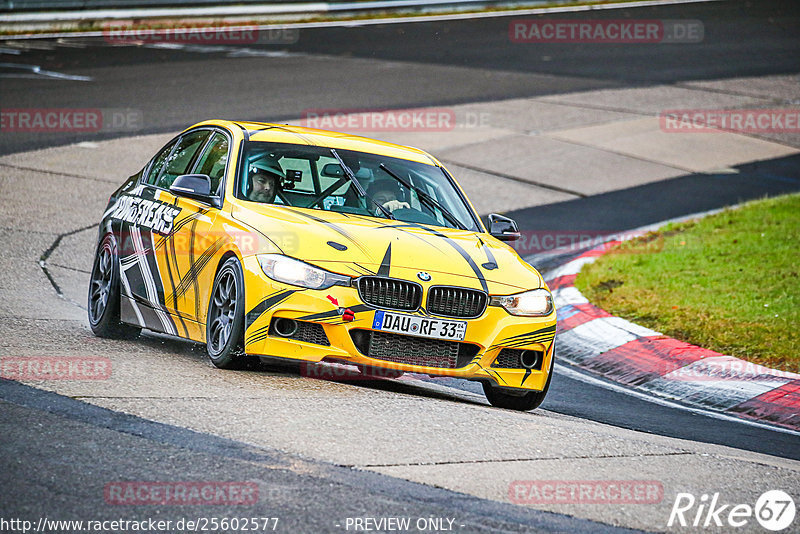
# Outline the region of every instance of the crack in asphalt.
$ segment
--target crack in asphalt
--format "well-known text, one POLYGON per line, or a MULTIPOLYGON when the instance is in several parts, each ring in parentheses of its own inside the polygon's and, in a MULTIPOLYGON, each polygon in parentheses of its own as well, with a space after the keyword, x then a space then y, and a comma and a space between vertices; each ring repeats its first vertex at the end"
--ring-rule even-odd
POLYGON ((516 176, 503 173, 468 164, 456 162, 456 161, 448 159, 442 159, 441 161, 452 165, 457 166, 478 172, 503 178, 528 185, 536 186, 541 188, 572 195, 581 198, 586 198, 588 195, 576 191, 531 180, 521 178, 516 176))
POLYGON ((565 143, 592 149, 643 162, 677 170, 690 174, 697 173, 702 173, 706 171, 698 171, 687 167, 683 167, 662 161, 643 157, 620 151, 608 148, 557 136, 558 132, 552 132, 556 135, 547 135, 552 139, 565 143))
POLYGON ((747 92, 730 90, 708 87, 704 87, 693 85, 698 82, 691 81, 693 82, 680 82, 673 84, 673 86, 691 90, 718 94, 722 94, 730 96, 737 96, 763 100, 767 102, 785 104, 792 104, 791 100, 749 93, 747 92))
POLYGON ((0 231, 6 231, 23 233, 28 234, 34 234, 50 236, 57 235, 55 232, 46 232, 34 230, 14 228, 2 226, 0 226, 0 231))
MULTIPOLYGON (((795 105, 795 101, 782 98, 774 98, 742 92, 711 88, 699 87, 691 84, 695 82, 679 82, 667 86, 693 91, 756 99, 763 101, 763 105, 775 105, 788 106, 795 105)), ((636 115, 643 117, 653 117, 653 113, 616 107, 546 99, 536 99, 537 102, 575 108, 622 113, 636 115)), ((719 129, 720 131, 732 133, 786 146, 792 148, 798 148, 798 146, 776 138, 755 133, 732 130, 719 129)), ((608 124, 603 122, 579 127, 580 128, 608 124)))
POLYGON ((115 184, 117 181, 101 179, 87 176, 44 169, 41 169, 16 165, 7 163, 0 162, 0 166, 11 169, 27 171, 53 175, 73 178, 98 182, 109 184, 115 184))
POLYGON ((50 264, 49 263, 50 267, 54 267, 72 271, 90 275, 91 271, 86 270, 68 266, 59 264, 52 263, 54 264, 50 264))
POLYGON ((469 520, 473 517, 490 517, 497 521, 506 521, 515 527, 511 530, 492 530, 496 532, 511 532, 532 531, 593 533, 600 532, 633 532, 633 530, 611 526, 598 522, 482 498, 444 488, 435 487, 375 472, 351 468, 268 447, 255 445, 220 436, 147 419, 135 415, 118 412, 9 380, 0 380, 0 403, 8 403, 35 411, 50 414, 81 424, 145 440, 155 446, 187 451, 219 460, 246 463, 265 471, 256 471, 254 476, 268 481, 267 470, 285 473, 298 477, 290 480, 309 481, 305 487, 331 488, 342 487, 347 491, 367 491, 375 502, 401 499, 451 510, 469 520))
POLYGON ((85 307, 65 295, 56 281, 47 268, 47 260, 57 248, 60 244, 63 238, 70 236, 95 227, 95 223, 87 226, 83 227, 67 232, 58 235, 49 248, 43 252, 39 259, 38 263, 42 271, 45 275, 59 298, 61 298, 85 311, 85 307))
POLYGON ((656 453, 609 455, 592 455, 549 457, 516 458, 504 459, 472 460, 454 461, 424 462, 381 464, 369 464, 359 465, 355 464, 349 465, 350 467, 361 468, 404 467, 414 467, 454 465, 523 462, 550 460, 613 459, 657 457, 680 456, 686 456, 697 455, 697 453, 686 451, 679 451, 681 452, 656 453))

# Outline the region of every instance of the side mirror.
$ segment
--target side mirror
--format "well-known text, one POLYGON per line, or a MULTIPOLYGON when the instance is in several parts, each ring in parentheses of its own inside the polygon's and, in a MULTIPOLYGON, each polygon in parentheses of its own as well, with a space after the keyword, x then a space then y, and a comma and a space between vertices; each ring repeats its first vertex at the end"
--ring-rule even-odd
POLYGON ((335 163, 329 163, 324 165, 321 172, 321 175, 327 177, 332 177, 337 178, 345 176, 343 168, 339 164, 335 163))
POLYGON ((169 189, 174 195, 197 199, 212 204, 211 181, 209 176, 202 174, 188 174, 176 177, 169 189))
POLYGON ((489 233, 494 237, 502 241, 515 241, 519 239, 521 235, 516 222, 508 217, 493 213, 489 215, 489 233))

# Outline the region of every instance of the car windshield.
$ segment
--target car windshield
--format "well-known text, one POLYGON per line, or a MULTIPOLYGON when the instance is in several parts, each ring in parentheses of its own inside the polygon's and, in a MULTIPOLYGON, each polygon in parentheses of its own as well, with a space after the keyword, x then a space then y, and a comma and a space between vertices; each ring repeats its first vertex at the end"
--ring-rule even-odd
POLYGON ((361 152, 338 150, 334 152, 325 147, 246 141, 239 171, 236 196, 245 200, 344 213, 385 219, 389 217, 398 221, 479 231, 471 210, 442 168, 438 166, 361 152), (361 187, 355 185, 339 162, 340 157, 361 187))

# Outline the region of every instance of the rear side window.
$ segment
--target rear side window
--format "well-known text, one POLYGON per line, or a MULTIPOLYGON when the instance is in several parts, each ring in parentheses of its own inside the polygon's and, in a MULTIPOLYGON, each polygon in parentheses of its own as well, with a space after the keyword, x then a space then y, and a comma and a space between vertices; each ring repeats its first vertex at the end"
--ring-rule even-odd
POLYGON ((193 172, 199 174, 204 174, 209 176, 211 180, 211 191, 219 193, 219 187, 226 170, 228 159, 228 153, 229 143, 227 137, 219 132, 215 132, 206 148, 200 156, 193 172))
POLYGON ((168 189, 172 184, 177 176, 187 174, 196 154, 204 144, 210 134, 210 130, 199 130, 187 134, 181 137, 176 148, 167 159, 162 171, 155 184, 158 187, 168 189))
POLYGON ((162 151, 154 158, 147 175, 146 184, 155 185, 157 179, 160 174, 166 160, 178 140, 174 140, 162 149, 162 151))

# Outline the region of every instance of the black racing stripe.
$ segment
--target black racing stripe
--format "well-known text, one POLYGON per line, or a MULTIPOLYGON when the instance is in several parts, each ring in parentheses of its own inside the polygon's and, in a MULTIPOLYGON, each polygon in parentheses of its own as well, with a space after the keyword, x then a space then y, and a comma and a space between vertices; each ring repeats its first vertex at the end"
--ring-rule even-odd
POLYGON ((336 224, 321 218, 303 212, 288 206, 284 206, 284 208, 291 212, 319 223, 327 226, 349 240, 365 254, 369 256, 370 254, 368 249, 363 246, 353 235, 336 224))
POLYGON ((484 367, 484 366, 479 363, 478 364, 479 368, 485 371, 491 376, 495 378, 499 385, 500 382, 506 384, 508 383, 502 378, 502 376, 492 369, 484 367))
POLYGON ((251 331, 250 337, 254 337, 268 331, 270 327, 270 323, 257 329, 252 332, 251 331))
POLYGON ((367 268, 359 264, 354 262, 353 264, 364 272, 364 274, 375 275, 376 273, 370 269, 367 268))
POLYGON ((488 286, 482 273, 478 266, 469 254, 456 242, 444 234, 438 231, 418 223, 408 223, 400 225, 384 225, 383 228, 392 228, 401 229, 411 227, 419 228, 428 232, 437 237, 443 238, 450 246, 457 250, 468 263, 480 282, 484 291, 488 292, 488 286))
POLYGON ((264 331, 259 333, 260 334, 255 334, 246 340, 246 344, 251 344, 256 343, 268 337, 269 335, 269 329, 268 329, 264 331))
MULTIPOLYGON (((196 234, 197 220, 196 218, 191 222, 190 233, 190 243, 189 247, 190 259, 190 268, 187 275, 191 277, 192 284, 194 288, 195 304, 195 317, 199 317, 200 313, 199 304, 199 290, 198 277, 199 271, 196 267, 194 259, 194 246, 196 234)), ((203 258, 204 252, 201 256, 199 260, 203 258)), ((204 263, 200 269, 201 271, 204 266, 204 263)), ((208 258, 210 261, 210 256, 208 258)))
POLYGON ((379 269, 376 275, 381 276, 388 277, 390 276, 391 254, 391 242, 387 248, 379 269))
POLYGON ((248 340, 247 341, 248 346, 254 344, 252 343, 257 343, 263 339, 265 339, 269 337, 269 333, 265 333, 248 340))
POLYGON ((141 265, 135 260, 136 256, 129 256, 120 260, 120 270, 124 270, 130 291, 130 296, 138 300, 142 300, 142 295, 146 295, 146 291, 144 289, 144 280, 141 265))
POLYGON ((501 348, 516 348, 523 347, 527 345, 536 344, 545 344, 553 340, 555 335, 549 334, 551 335, 544 335, 540 337, 527 339, 511 342, 505 342, 501 344, 496 344, 489 347, 490 350, 501 348))
POLYGON ((167 310, 165 306, 165 290, 157 260, 155 253, 153 235, 152 231, 138 227, 139 235, 141 239, 144 253, 144 260, 150 273, 155 289, 155 302, 151 304, 156 311, 162 311, 166 321, 170 326, 161 328, 163 332, 166 327, 166 333, 177 334, 178 330, 172 316, 167 310))
POLYGON ((443 250, 436 245, 436 243, 430 241, 414 233, 405 231, 408 228, 419 228, 419 225, 416 223, 405 223, 401 224, 388 224, 377 227, 380 229, 385 229, 389 228, 398 230, 404 232, 409 235, 438 250, 444 252, 443 250))
MULTIPOLYGON (((156 249, 164 246, 167 240, 172 237, 187 224, 196 221, 199 216, 204 215, 210 210, 204 208, 199 211, 191 213, 179 221, 173 224, 170 234, 161 237, 161 238, 156 244, 156 249)), ((177 205, 175 205, 176 208, 181 209, 177 205)))
MULTIPOLYGON (((143 248, 144 255, 144 259, 151 274, 153 279, 156 291, 156 302, 160 303, 164 302, 164 290, 161 279, 154 248, 152 232, 145 228, 138 227, 139 233, 143 248)), ((140 256, 139 261, 143 260, 140 256)))
POLYGON ((213 257, 223 246, 223 240, 220 238, 213 243, 208 249, 206 249, 196 261, 192 261, 189 271, 184 275, 174 293, 168 298, 174 302, 177 302, 177 298, 184 294, 188 290, 190 286, 194 285, 196 293, 195 300, 199 299, 197 293, 199 289, 199 285, 197 281, 198 276, 205 268, 213 257))
MULTIPOLYGON (((163 237, 160 241, 156 243, 156 248, 160 247, 159 243, 162 243, 168 239, 166 249, 164 255, 165 261, 167 268, 171 293, 174 294, 176 288, 174 278, 172 273, 171 260, 174 262, 176 272, 178 279, 180 279, 179 266, 177 259, 176 247, 173 237, 175 233, 170 233, 170 235, 163 237)), ((185 337, 189 338, 188 328, 180 311, 175 302, 174 311, 178 318, 185 333, 185 337)), ((171 205, 177 208, 178 198, 176 197, 171 205)))
POLYGON ((265 312, 286 299, 294 293, 301 290, 286 289, 288 290, 282 290, 266 297, 250 311, 246 314, 245 331, 265 312))
POLYGON ((142 317, 142 319, 145 324, 141 326, 153 331, 166 333, 165 331, 165 327, 162 323, 156 311, 146 302, 136 297, 135 301, 138 306, 139 312, 142 317))
MULTIPOLYGON (((264 305, 264 309, 260 311, 259 315, 268 309, 278 304, 287 298, 292 294, 299 290, 286 290, 267 298, 254 308, 247 316, 250 317, 250 314, 259 311, 258 308, 264 305)), ((246 339, 246 344, 251 344, 256 343, 268 337, 269 335, 270 325, 268 324, 253 331, 246 339)), ((338 315, 338 311, 334 311, 334 315, 338 315)))
POLYGON ((468 253, 455 241, 438 231, 421 224, 416 225, 425 230, 438 237, 442 238, 457 251, 458 251, 471 268, 480 282, 484 291, 489 292, 487 283, 479 267, 468 253))
POLYGON ((553 337, 555 333, 555 330, 550 330, 548 331, 541 331, 535 332, 527 336, 522 337, 518 337, 511 340, 506 340, 513 343, 531 339, 536 339, 553 337))
POLYGON ((509 342, 504 342, 500 344, 493 345, 490 347, 491 349, 500 348, 516 348, 538 343, 546 343, 550 341, 554 338, 554 335, 548 334, 533 338, 526 338, 521 340, 509 342))
POLYGON ((545 336, 547 337, 535 338, 531 339, 502 345, 498 345, 501 347, 510 348, 516 348, 521 347, 532 344, 541 343, 543 344, 551 340, 553 336, 545 336))
POLYGON ((523 385, 527 379, 531 374, 531 370, 530 368, 526 368, 525 371, 525 373, 521 381, 520 385, 523 385))
MULTIPOLYGON (((309 321, 313 320, 324 319, 339 316, 338 310, 329 310, 331 311, 321 312, 297 318, 297 320, 305 320, 309 321)), ((359 305, 350 306, 349 308, 354 314, 357 313, 374 310, 375 308, 365 304, 357 304, 359 305)))
POLYGON ((340 316, 338 310, 328 310, 330 311, 321 312, 297 318, 298 320, 311 321, 321 319, 325 319, 340 316))
MULTIPOLYGON (((171 293, 174 294, 176 289, 173 275, 171 265, 170 251, 172 251, 174 258, 174 252, 175 246, 173 240, 170 240, 168 248, 165 252, 164 257, 167 269, 171 293)), ((184 331, 185 337, 189 337, 187 326, 182 315, 175 305, 173 308, 177 316, 184 331)), ((176 272, 178 268, 176 260, 176 272)))
MULTIPOLYGON (((171 235, 170 237, 170 245, 168 248, 172 261, 175 266, 175 274, 179 282, 182 277, 180 270, 180 265, 178 261, 177 253, 177 249, 171 235)), ((174 295, 177 288, 173 282, 172 287, 172 295, 174 295)), ((173 306, 176 310, 178 306, 177 299, 174 299, 173 306)), ((169 264, 169 259, 167 263, 169 264)))
POLYGON ((371 271, 361 268, 356 268, 353 263, 353 265, 349 265, 347 266, 352 272, 356 274, 356 276, 369 275, 374 275, 375 273, 371 271))
POLYGON ((147 200, 156 200, 155 198, 156 194, 156 190, 152 188, 148 187, 143 187, 137 196, 147 200))
POLYGON ((515 340, 519 338, 524 338, 530 336, 534 336, 547 333, 556 332, 556 325, 552 325, 538 330, 517 335, 505 338, 497 343, 515 340))
POLYGON ((482 248, 487 256, 487 262, 481 265, 484 268, 488 270, 493 270, 498 268, 498 266, 491 250, 483 241, 479 236, 478 240, 482 246, 482 248))

